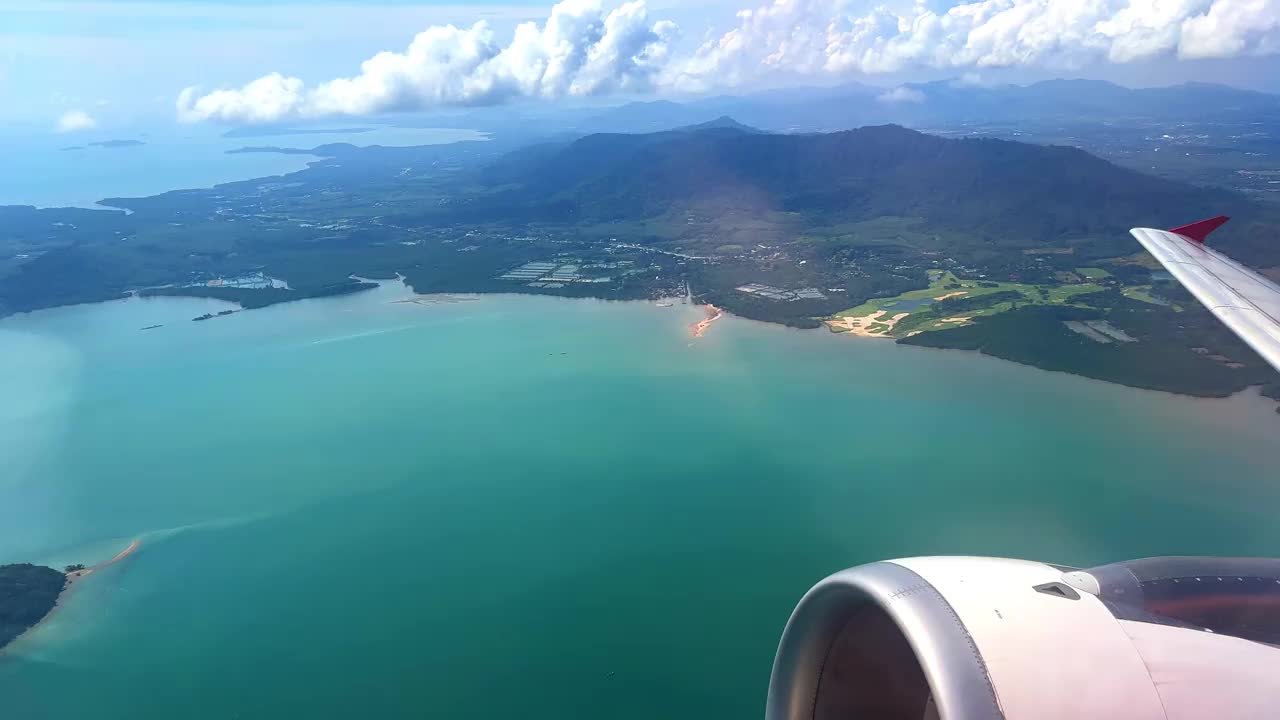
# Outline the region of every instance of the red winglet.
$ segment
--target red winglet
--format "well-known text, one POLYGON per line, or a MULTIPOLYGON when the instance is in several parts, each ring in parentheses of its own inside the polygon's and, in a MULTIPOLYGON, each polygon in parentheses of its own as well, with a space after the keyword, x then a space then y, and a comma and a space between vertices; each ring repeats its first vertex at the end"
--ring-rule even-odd
POLYGON ((1168 232, 1170 232, 1181 235, 1197 243, 1203 244, 1209 235, 1231 219, 1226 216, 1219 216, 1214 218, 1201 221, 1173 229, 1168 232))

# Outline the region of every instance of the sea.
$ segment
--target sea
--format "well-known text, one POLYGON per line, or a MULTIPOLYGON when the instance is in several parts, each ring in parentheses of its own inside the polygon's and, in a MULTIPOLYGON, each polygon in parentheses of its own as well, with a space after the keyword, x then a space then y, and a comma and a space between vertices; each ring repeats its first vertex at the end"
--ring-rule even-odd
POLYGON ((1197 400, 1040 371, 969 353, 912 348, 725 317, 695 340, 688 327, 705 315, 698 307, 518 296, 418 297, 398 282, 360 295, 298 302, 192 322, 232 306, 212 300, 157 298, 58 308, 0 319, 0 562, 93 565, 140 539, 138 551, 74 585, 47 621, 0 653, 0 715, 7 719, 458 718, 754 718, 762 714, 775 644, 794 604, 813 583, 839 569, 885 558, 942 553, 1012 556, 1082 566, 1162 554, 1273 555, 1280 543, 1274 449, 1280 422, 1273 403, 1251 393, 1224 400, 1197 400))
POLYGON ((144 197, 179 189, 209 188, 221 183, 293 173, 320 159, 314 156, 272 153, 231 153, 226 151, 255 146, 307 149, 331 143, 347 143, 358 146, 419 146, 488 139, 486 135, 470 129, 428 128, 406 128, 377 124, 361 124, 349 126, 311 127, 291 133, 286 128, 270 134, 228 137, 223 127, 200 125, 185 126, 165 125, 64 134, 0 131, 5 166, 0 174, 0 205, 100 208, 99 201, 110 197, 144 197), (125 146, 94 145, 116 141, 142 143, 125 146))

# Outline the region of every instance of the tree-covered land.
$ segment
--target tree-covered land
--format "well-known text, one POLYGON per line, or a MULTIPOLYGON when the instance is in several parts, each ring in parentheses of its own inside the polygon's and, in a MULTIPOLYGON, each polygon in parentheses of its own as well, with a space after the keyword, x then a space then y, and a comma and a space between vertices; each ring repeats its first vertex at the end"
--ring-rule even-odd
MULTIPOLYGON (((1068 329, 1063 322, 1107 319, 1105 311, 1068 307, 1030 306, 982 319, 971 325, 942 332, 923 333, 900 340, 905 344, 928 347, 973 350, 996 357, 1051 370, 1066 372, 1140 388, 1166 390, 1173 388, 1184 394, 1221 398, 1252 386, 1276 382, 1275 372, 1259 361, 1237 368, 1202 354, 1186 351, 1186 327, 1145 322, 1137 323, 1149 331, 1134 343, 1100 343, 1068 329)), ((1232 338, 1220 337, 1220 345, 1239 358, 1249 358, 1253 352, 1232 338)), ((1198 323, 1216 322, 1209 313, 1196 311, 1180 321, 1198 323)), ((1115 324, 1132 327, 1123 320, 1115 324)))
POLYGON ((27 564, 0 565, 0 647, 4 646, 44 618, 54 607, 66 583, 66 575, 51 568, 27 564))
MULTIPOLYGON (((945 139, 890 125, 829 134, 774 135, 719 121, 707 127, 640 135, 601 134, 525 146, 504 140, 411 148, 324 146, 308 151, 323 158, 299 173, 143 198, 109 198, 103 203, 132 212, 0 207, 0 314, 141 294, 215 297, 253 308, 280 302, 360 291, 360 278, 402 277, 418 292, 509 292, 620 299, 655 298, 684 292, 743 316, 805 328, 879 302, 893 315, 910 312, 894 334, 917 344, 970 347, 1038 366, 1178 392, 1221 395, 1270 375, 1258 358, 1200 315, 1194 303, 1165 282, 1151 260, 1127 233, 1132 226, 1170 227, 1225 212, 1235 219, 1214 238, 1229 255, 1262 269, 1280 266, 1280 208, 1227 190, 1201 188, 1117 166, 1077 149, 986 139, 945 139), (1092 311, 1139 341, 1110 343, 1071 331, 1059 313, 1092 311)), ((293 151, 259 146, 258 152, 293 151)))
POLYGON ((159 296, 190 297, 202 297, 223 300, 239 304, 245 309, 255 309, 297 300, 348 295, 376 288, 378 283, 370 282, 353 281, 327 286, 318 286, 303 294, 287 288, 265 288, 259 289, 247 288, 196 286, 150 288, 139 291, 139 295, 146 297, 159 296))

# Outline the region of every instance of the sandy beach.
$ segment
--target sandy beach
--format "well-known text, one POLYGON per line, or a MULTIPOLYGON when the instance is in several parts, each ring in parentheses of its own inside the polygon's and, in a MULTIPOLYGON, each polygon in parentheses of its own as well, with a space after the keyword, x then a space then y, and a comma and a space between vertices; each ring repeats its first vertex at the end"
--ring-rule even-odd
POLYGON ((723 317, 724 311, 716 306, 708 304, 704 306, 707 316, 706 318, 692 325, 691 330, 694 338, 702 338, 710 328, 712 324, 723 317))
POLYGON ((835 331, 849 334, 860 337, 883 338, 891 338, 894 327, 905 318, 908 317, 909 313, 900 313, 890 317, 886 310, 880 310, 870 315, 862 317, 843 317, 825 321, 827 325, 835 331))
MULTIPOLYGON (((66 573, 67 582, 55 606, 54 610, 61 605, 66 593, 75 583, 97 571, 121 562, 139 549, 141 545, 140 539, 135 539, 124 549, 111 559, 90 567, 66 573)), ((38 624, 31 629, 39 626, 38 624)))
POLYGON ((90 567, 65 573, 66 582, 53 607, 41 620, 11 641, 4 649, 0 649, 1 654, 38 629, 52 617, 63 604, 73 586, 81 580, 95 572, 120 562, 124 560, 138 550, 141 545, 140 539, 135 539, 125 548, 111 559, 90 567))

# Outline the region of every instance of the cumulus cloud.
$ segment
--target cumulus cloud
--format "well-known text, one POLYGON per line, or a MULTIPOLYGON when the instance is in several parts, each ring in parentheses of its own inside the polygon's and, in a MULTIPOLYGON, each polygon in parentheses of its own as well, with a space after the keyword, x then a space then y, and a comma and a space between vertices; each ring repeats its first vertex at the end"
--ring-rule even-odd
POLYGON ((924 93, 919 90, 905 86, 899 86, 881 94, 876 98, 880 102, 890 104, 912 103, 917 104, 924 103, 926 100, 924 93))
POLYGON ((942 10, 920 0, 901 12, 878 6, 869 10, 848 0, 774 0, 758 8, 738 12, 736 27, 705 42, 683 66, 672 70, 669 77, 675 86, 695 91, 724 82, 734 83, 770 70, 804 74, 883 73, 919 68, 966 69, 1033 65, 1054 68, 1071 68, 1095 61, 1125 62, 1165 55, 1187 58, 1211 58, 1280 52, 1280 0, 981 0, 956 4, 942 10))
POLYGON ((202 94, 197 87, 184 89, 177 100, 178 117, 185 121, 265 122, 289 118, 343 114, 352 115, 427 108, 445 105, 472 105, 498 102, 514 97, 554 98, 652 90, 655 74, 669 62, 670 46, 679 29, 669 21, 650 22, 643 0, 633 0, 606 12, 596 0, 565 0, 554 6, 544 24, 529 22, 519 25, 509 43, 501 44, 487 22, 481 21, 466 29, 450 25, 430 27, 416 36, 405 52, 382 52, 362 63, 359 74, 307 87, 302 79, 272 73, 236 89, 224 89, 202 94))
POLYGON ((97 125, 96 120, 90 115, 82 110, 72 110, 64 113, 59 117, 54 128, 60 133, 69 133, 94 129, 97 125))
MULTIPOLYGON (((674 50, 678 29, 672 22, 650 19, 643 0, 632 0, 607 11, 595 0, 565 0, 553 7, 544 23, 524 22, 504 44, 485 21, 463 29, 452 25, 430 27, 417 35, 404 52, 382 52, 364 62, 356 75, 311 85, 274 72, 235 89, 184 89, 177 101, 178 116, 185 121, 263 122, 292 118, 422 109, 440 106, 495 103, 514 97, 547 98, 661 90, 700 92, 754 83, 768 76, 831 76, 884 73, 924 68, 963 71, 966 84, 982 84, 981 69, 1016 66, 1068 69, 1096 62, 1126 62, 1162 56, 1192 59, 1280 53, 1280 0, 977 0, 955 3, 938 0, 902 0, 869 6, 868 0, 772 0, 738 12, 726 32, 708 32, 706 42, 681 54, 674 50)), ((885 102, 916 102, 905 89, 887 92, 885 102)))
POLYGON ((1272 54, 1280 52, 1280 0, 1240 0, 1235 2, 1216 2, 1204 13, 1188 19, 1182 26, 1182 35, 1178 50, 1183 58, 1208 58, 1227 57, 1242 54, 1272 54))

